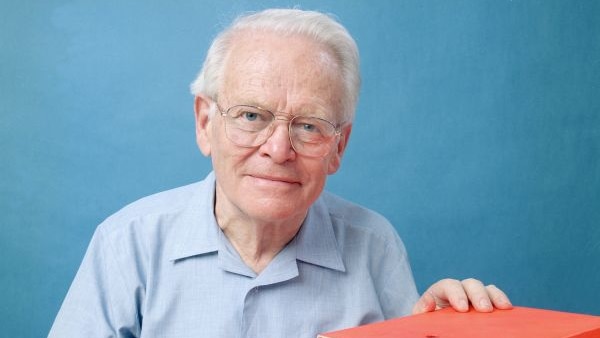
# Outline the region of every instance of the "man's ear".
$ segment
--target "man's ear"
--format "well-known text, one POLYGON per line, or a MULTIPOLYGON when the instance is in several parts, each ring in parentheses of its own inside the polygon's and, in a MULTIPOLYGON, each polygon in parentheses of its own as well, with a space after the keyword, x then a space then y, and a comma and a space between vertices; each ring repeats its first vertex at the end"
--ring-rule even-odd
POLYGON ((203 155, 210 156, 211 152, 212 133, 211 132, 211 106, 212 100, 204 95, 196 95, 194 102, 196 138, 197 144, 203 155))
POLYGON ((350 136, 352 128, 352 123, 343 126, 342 129, 335 153, 331 159, 328 165, 328 174, 334 174, 340 168, 343 155, 348 143, 350 136))

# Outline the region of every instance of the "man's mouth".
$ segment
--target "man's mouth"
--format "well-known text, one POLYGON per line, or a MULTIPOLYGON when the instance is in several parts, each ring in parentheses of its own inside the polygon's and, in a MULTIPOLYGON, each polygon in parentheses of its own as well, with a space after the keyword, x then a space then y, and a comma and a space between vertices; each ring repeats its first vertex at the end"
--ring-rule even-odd
POLYGON ((299 180, 287 176, 269 175, 249 175, 259 183, 270 184, 279 184, 283 185, 300 184, 299 180))

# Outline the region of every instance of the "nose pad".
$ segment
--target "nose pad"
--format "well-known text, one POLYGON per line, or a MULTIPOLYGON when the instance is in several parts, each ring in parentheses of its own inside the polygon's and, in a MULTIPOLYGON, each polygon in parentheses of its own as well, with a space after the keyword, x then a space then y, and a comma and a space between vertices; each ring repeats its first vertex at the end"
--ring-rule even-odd
MULTIPOLYGON (((292 130, 292 124, 293 118, 289 119, 291 118, 284 116, 275 116, 275 121, 283 121, 285 124, 287 132, 287 137, 290 145, 293 150, 296 151, 296 149, 293 141, 292 130)), ((276 123, 272 123, 271 127, 276 128, 276 123)))
POLYGON ((274 161, 278 162, 290 159, 295 157, 296 152, 293 145, 289 129, 289 120, 281 117, 276 117, 276 120, 280 120, 286 122, 281 124, 273 123, 271 126, 270 136, 266 139, 265 143, 261 147, 261 152, 271 157, 274 161))
POLYGON ((268 143, 271 139, 275 138, 276 140, 280 138, 287 141, 289 147, 293 147, 292 144, 291 137, 288 120, 280 118, 275 119, 280 120, 286 123, 284 124, 279 124, 273 123, 271 127, 272 129, 268 138, 267 141, 268 143))

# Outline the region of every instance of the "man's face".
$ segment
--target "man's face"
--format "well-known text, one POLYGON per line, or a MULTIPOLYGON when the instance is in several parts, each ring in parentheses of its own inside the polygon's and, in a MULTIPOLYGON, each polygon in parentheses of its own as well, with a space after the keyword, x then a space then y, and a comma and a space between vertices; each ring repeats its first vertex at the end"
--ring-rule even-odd
MULTIPOLYGON (((196 107, 198 118, 198 141, 203 154, 211 156, 214 170, 217 178, 216 199, 216 213, 229 217, 241 217, 260 222, 277 222, 303 219, 309 207, 323 190, 327 175, 337 171, 351 129, 349 125, 344 128, 338 142, 330 153, 320 158, 308 157, 295 152, 290 142, 287 121, 276 120, 273 134, 261 146, 250 148, 241 147, 232 143, 225 134, 224 118, 217 113, 203 124, 202 111, 208 111, 208 99, 196 98, 196 107)), ((282 116, 300 115, 321 117, 336 124, 340 123, 343 88, 337 65, 330 52, 320 45, 304 37, 280 37, 272 33, 254 32, 237 36, 226 60, 224 79, 218 95, 218 104, 223 109, 242 104, 262 107, 282 116)))

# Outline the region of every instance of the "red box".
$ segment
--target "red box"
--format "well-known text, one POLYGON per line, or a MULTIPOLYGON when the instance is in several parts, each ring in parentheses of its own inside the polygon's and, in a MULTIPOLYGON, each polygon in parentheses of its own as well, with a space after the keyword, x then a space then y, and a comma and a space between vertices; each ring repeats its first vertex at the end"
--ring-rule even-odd
POLYGON ((472 310, 466 313, 457 312, 451 308, 423 314, 394 319, 343 330, 321 334, 319 338, 396 338, 400 337, 417 338, 522 338, 600 338, 600 317, 596 316, 521 307, 515 307, 510 310, 495 310, 489 313, 483 313, 472 310))

